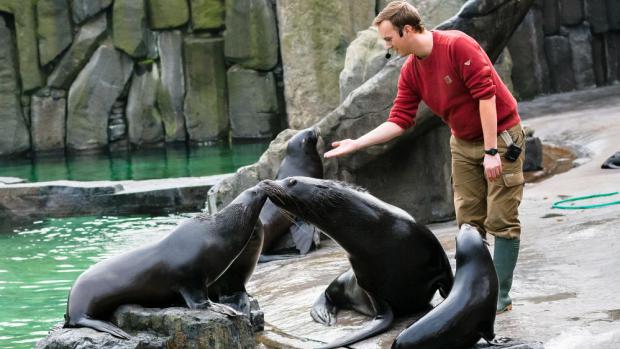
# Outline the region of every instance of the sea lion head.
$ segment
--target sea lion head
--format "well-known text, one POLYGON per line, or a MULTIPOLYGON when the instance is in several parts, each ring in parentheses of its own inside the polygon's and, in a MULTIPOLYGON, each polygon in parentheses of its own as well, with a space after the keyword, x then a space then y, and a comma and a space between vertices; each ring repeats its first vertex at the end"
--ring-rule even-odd
POLYGON ((318 157, 318 153, 316 149, 317 144, 319 135, 319 131, 317 127, 312 127, 300 131, 294 136, 289 140, 287 147, 287 155, 292 155, 296 154, 315 157, 318 157))
POLYGON ((475 227, 468 224, 462 224, 459 232, 456 238, 456 258, 457 264, 465 263, 475 256, 480 255, 480 252, 489 253, 486 247, 488 244, 482 237, 479 231, 475 227))
POLYGON ((310 222, 318 226, 329 223, 328 220, 337 220, 341 211, 344 214, 351 214, 348 211, 356 209, 351 204, 353 196, 366 194, 364 190, 346 183, 330 180, 318 179, 309 177, 295 176, 274 181, 270 180, 263 180, 259 185, 267 194, 270 200, 277 206, 284 209, 294 215, 310 222))
MULTIPOLYGON (((232 217, 237 220, 234 224, 241 224, 244 229, 251 227, 253 227, 257 220, 260 212, 267 198, 266 192, 260 187, 257 185, 243 191, 228 205, 216 214, 216 216, 220 216, 228 220, 232 217)), ((207 215, 205 218, 210 219, 207 215)))

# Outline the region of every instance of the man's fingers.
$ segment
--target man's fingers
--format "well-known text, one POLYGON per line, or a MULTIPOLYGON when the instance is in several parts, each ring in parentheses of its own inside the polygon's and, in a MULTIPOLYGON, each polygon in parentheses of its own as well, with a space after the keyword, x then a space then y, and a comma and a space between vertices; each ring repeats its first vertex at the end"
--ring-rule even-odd
POLYGON ((332 147, 337 147, 339 146, 341 142, 339 141, 335 141, 331 143, 332 147))
POLYGON ((340 155, 341 155, 342 152, 341 149, 336 148, 329 151, 324 154, 324 158, 329 158, 334 157, 340 155))

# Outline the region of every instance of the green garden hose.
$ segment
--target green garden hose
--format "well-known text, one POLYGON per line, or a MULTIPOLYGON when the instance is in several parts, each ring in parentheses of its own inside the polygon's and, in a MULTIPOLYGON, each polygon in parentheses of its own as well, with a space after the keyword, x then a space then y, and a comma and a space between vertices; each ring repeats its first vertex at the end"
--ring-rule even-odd
POLYGON ((620 201, 616 201, 597 204, 588 205, 580 206, 562 206, 563 203, 571 202, 595 198, 612 196, 620 193, 618 192, 610 192, 612 193, 598 194, 571 198, 559 201, 553 203, 552 208, 563 209, 588 209, 595 208, 620 204, 620 201))

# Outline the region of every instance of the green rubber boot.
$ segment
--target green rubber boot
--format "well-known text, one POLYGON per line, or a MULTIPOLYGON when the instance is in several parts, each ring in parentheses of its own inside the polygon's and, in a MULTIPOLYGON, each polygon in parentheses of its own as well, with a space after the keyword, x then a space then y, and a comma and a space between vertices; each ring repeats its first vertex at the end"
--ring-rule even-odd
POLYGON ((520 243, 520 239, 508 239, 495 237, 494 256, 494 263, 498 277, 499 285, 499 289, 497 307, 497 314, 512 310, 512 300, 509 295, 512 284, 513 277, 513 273, 518 257, 520 243))

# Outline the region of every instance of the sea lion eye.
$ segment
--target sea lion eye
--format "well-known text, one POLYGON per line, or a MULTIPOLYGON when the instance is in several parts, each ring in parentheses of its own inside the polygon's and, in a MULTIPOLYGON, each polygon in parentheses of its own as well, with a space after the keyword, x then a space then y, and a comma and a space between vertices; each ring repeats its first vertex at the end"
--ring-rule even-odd
POLYGON ((296 179, 291 178, 290 180, 289 178, 288 185, 288 186, 292 186, 296 184, 297 183, 296 179))

